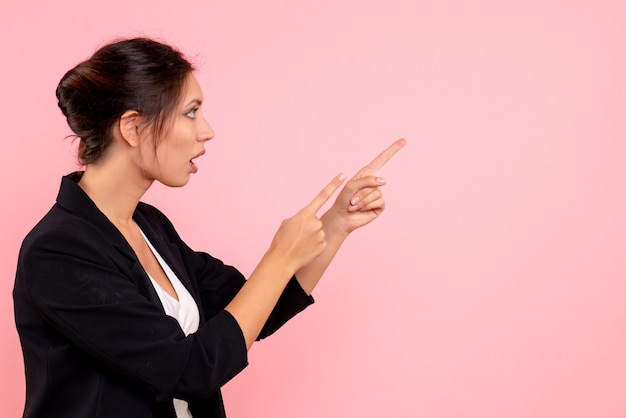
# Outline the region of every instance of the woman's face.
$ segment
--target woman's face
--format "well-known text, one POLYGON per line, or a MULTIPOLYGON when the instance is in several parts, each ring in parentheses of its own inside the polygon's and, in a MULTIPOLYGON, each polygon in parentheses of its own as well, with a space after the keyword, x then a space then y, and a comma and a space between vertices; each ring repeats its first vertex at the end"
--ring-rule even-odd
POLYGON ((152 147, 149 157, 144 154, 144 162, 151 161, 143 167, 147 176, 168 186, 177 187, 183 186, 189 181, 191 173, 196 173, 198 169, 193 160, 205 153, 204 142, 213 138, 214 133, 211 127, 202 114, 202 104, 203 98, 202 91, 194 75, 189 73, 182 99, 171 116, 171 125, 157 142, 156 149, 151 141, 152 145, 146 145, 146 148, 152 147))

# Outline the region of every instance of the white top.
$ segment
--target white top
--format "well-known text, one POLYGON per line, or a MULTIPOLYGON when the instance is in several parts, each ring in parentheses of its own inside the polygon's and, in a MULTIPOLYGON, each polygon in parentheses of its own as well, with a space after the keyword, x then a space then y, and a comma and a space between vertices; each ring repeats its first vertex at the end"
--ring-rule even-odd
MULTIPOLYGON (((178 296, 178 300, 170 295, 146 272, 152 283, 167 315, 176 319, 186 336, 197 331, 199 326, 199 311, 194 299, 170 267, 164 260, 152 245, 140 228, 142 235, 170 281, 178 296)), ((192 418, 187 402, 179 399, 174 399, 174 405, 177 418, 192 418)))

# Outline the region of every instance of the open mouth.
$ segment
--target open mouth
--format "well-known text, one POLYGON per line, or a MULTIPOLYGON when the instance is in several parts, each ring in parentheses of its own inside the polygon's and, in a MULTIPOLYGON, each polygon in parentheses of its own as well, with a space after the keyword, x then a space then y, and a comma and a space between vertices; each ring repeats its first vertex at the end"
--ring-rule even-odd
POLYGON ((194 161, 196 159, 203 155, 205 152, 205 150, 203 150, 195 156, 189 161, 191 168, 192 172, 195 173, 198 171, 198 168, 194 161))

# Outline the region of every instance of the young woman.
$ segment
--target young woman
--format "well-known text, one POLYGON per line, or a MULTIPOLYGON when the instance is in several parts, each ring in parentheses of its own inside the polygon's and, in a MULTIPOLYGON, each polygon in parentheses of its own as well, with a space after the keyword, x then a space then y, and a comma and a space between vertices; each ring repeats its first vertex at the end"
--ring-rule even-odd
POLYGON ((135 38, 108 44, 65 74, 57 88, 58 104, 79 141, 79 158, 84 170, 64 176, 55 205, 25 238, 20 253, 14 290, 15 316, 23 351, 26 374, 26 396, 25 417, 101 418, 140 417, 225 417, 220 387, 247 366, 247 351, 255 341, 269 335, 312 302, 310 293, 350 232, 374 220, 385 208, 380 188, 386 182, 374 174, 406 141, 398 140, 347 182, 330 209, 318 219, 317 212, 346 179, 344 175, 337 176, 303 209, 282 223, 260 263, 247 280, 235 269, 205 253, 192 251, 181 239, 170 222, 158 209, 139 201, 154 180, 173 187, 183 186, 197 170, 196 159, 205 154, 204 144, 215 135, 202 113, 203 94, 193 74, 193 66, 174 48, 147 38, 135 38))

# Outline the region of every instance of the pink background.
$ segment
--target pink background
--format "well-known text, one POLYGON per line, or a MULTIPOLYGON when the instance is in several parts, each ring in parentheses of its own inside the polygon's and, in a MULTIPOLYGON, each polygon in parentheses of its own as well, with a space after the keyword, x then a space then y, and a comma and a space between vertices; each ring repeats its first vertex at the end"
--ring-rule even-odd
POLYGON ((187 242, 251 273, 281 220, 306 204, 331 177, 341 171, 352 173, 395 139, 404 135, 410 142, 383 170, 388 208, 381 219, 351 236, 315 293, 317 303, 272 338, 252 347, 249 367, 224 388, 229 417, 477 417, 626 417, 626 3, 620 0, 440 1, 391 0, 243 1, 71 1, 37 2, 3 0, 0 10, 2 65, 0 113, 4 130, 0 143, 2 204, 0 267, 0 409, 7 418, 22 414, 24 386, 21 354, 12 318, 12 288, 18 248, 24 235, 53 203, 61 175, 75 169, 72 143, 64 138, 69 132, 55 102, 54 89, 62 74, 104 42, 121 35, 151 35, 177 45, 197 62, 207 102, 206 112, 217 134, 191 183, 183 189, 154 188, 146 198, 170 216, 187 242))

